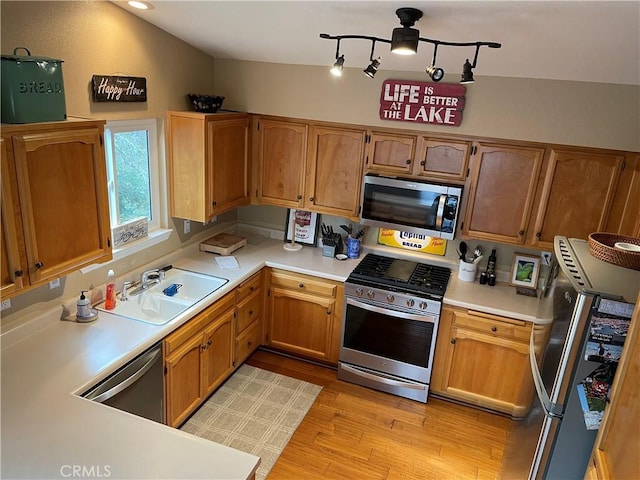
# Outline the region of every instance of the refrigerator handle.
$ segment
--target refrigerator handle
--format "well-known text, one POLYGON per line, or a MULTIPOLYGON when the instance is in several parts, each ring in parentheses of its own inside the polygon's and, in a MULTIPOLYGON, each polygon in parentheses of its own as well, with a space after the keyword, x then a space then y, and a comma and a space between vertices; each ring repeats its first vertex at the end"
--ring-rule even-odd
POLYGON ((535 329, 532 328, 529 345, 529 356, 534 384, 537 394, 542 406, 545 415, 551 418, 562 418, 562 406, 552 402, 547 392, 541 375, 538 366, 535 353, 534 336, 535 329))

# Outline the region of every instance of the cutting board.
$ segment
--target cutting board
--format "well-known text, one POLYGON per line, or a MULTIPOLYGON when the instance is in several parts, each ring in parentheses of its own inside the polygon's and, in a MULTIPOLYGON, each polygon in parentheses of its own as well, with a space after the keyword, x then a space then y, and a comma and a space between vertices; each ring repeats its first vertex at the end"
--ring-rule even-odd
POLYGON ((200 243, 200 251, 208 252, 223 255, 228 255, 247 244, 247 238, 242 236, 224 233, 220 233, 200 243))

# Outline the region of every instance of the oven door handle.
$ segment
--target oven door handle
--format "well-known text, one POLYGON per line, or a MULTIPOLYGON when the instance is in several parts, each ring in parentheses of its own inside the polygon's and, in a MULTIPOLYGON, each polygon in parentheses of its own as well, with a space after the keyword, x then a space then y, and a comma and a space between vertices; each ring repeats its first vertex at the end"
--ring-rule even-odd
POLYGON ((436 323, 436 318, 429 315, 419 315, 383 308, 367 303, 361 302, 351 298, 346 298, 346 304, 384 315, 391 316, 399 318, 432 323, 436 323))
POLYGON ((367 372, 342 363, 341 368, 353 374, 376 382, 383 383, 390 386, 414 389, 419 390, 424 390, 428 387, 426 385, 407 381, 399 381, 376 375, 367 372))

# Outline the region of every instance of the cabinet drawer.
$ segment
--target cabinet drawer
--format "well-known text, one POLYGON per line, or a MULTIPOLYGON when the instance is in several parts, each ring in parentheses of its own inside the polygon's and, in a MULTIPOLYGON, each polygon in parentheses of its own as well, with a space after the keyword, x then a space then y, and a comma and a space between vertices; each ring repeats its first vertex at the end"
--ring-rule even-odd
POLYGON ((475 311, 467 311, 463 312, 455 311, 453 319, 453 325, 481 331, 492 335, 504 337, 510 337, 524 342, 528 342, 531 334, 532 324, 524 321, 495 316, 475 311))
POLYGON ((248 326, 257 319, 261 317, 262 311, 262 290, 258 289, 250 297, 245 299, 240 304, 238 302, 236 324, 236 332, 240 333, 248 326))
POLYGON ((271 284, 274 285, 286 288, 320 295, 335 298, 337 290, 337 285, 309 276, 287 272, 275 271, 271 271, 271 284))
POLYGON ((254 275, 237 287, 237 301, 239 302, 250 295, 257 290, 262 286, 262 270, 254 275))
POLYGON ((215 318, 224 312, 234 307, 235 303, 235 294, 231 292, 220 299, 207 309, 197 315, 164 339, 164 354, 167 355, 179 347, 187 340, 202 330, 215 318))
POLYGON ((245 330, 242 334, 236 337, 235 352, 235 360, 237 366, 244 361, 260 344, 260 322, 255 322, 250 327, 245 330))

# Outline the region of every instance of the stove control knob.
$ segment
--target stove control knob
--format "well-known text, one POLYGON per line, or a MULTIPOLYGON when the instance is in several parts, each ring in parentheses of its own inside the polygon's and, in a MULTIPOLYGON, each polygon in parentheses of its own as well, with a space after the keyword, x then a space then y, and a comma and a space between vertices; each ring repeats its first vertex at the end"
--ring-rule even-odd
POLYGON ((356 288, 355 292, 357 296, 361 297, 363 294, 363 289, 361 288, 356 288))
POLYGON ((426 302, 422 302, 419 304, 419 308, 422 310, 426 310, 427 308, 427 304, 426 302))
POLYGON ((414 301, 413 299, 408 299, 406 303, 408 307, 413 307, 415 302, 414 301))
POLYGON ((373 290, 369 290, 367 293, 368 298, 373 299, 375 296, 375 292, 373 290))
POLYGON ((393 295, 389 294, 387 296, 387 302, 390 303, 394 303, 395 299, 395 297, 393 295))

